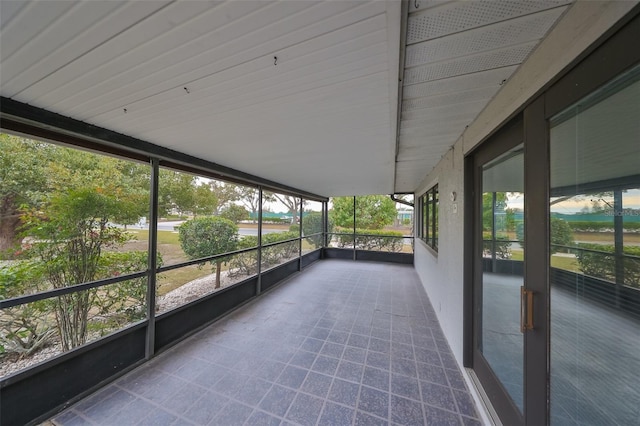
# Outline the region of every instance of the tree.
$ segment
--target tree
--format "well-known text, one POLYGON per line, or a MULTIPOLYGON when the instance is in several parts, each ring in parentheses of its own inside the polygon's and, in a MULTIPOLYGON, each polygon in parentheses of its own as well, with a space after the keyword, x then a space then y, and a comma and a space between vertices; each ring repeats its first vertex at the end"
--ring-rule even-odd
MULTIPOLYGON (((392 224, 397 215, 395 203, 390 197, 382 195, 356 196, 356 219, 358 229, 382 229, 384 226, 392 224)), ((349 228, 353 227, 353 197, 335 197, 333 200, 333 208, 330 213, 332 219, 337 226, 349 228)))
MULTIPOLYGON (((236 250, 238 239, 238 228, 234 223, 227 219, 219 217, 201 217, 184 222, 179 228, 179 240, 182 248, 186 255, 191 259, 197 259, 229 252, 236 250)), ((216 289, 220 288, 220 274, 222 265, 228 258, 218 258, 210 263, 215 263, 216 278, 215 285, 216 289)))
MULTIPOLYGON (((95 280, 99 278, 101 253, 104 249, 121 245, 127 239, 123 231, 109 224, 120 208, 120 203, 116 198, 91 189, 85 188, 54 195, 46 210, 46 215, 34 210, 24 216, 26 232, 35 238, 33 249, 43 264, 46 278, 54 288, 62 288, 95 280)), ((97 288, 58 296, 54 301, 56 321, 64 351, 86 343, 89 310, 94 306, 97 295, 97 288)))
MULTIPOLYGON (((567 249, 556 247, 559 246, 568 246, 573 245, 574 241, 573 236, 573 231, 568 222, 562 219, 554 217, 551 217, 550 224, 551 231, 550 240, 551 245, 550 250, 552 254, 559 250, 563 251, 567 249)), ((524 223, 521 222, 517 224, 516 231, 516 237, 520 242, 524 242, 524 223)))
POLYGON ((21 224, 21 206, 35 208, 41 204, 48 189, 47 172, 48 166, 52 160, 52 150, 49 145, 5 134, 0 134, 0 258, 4 255, 9 257, 8 251, 19 246, 20 240, 18 229, 21 224))
POLYGON ((246 220, 250 218, 248 211, 244 207, 234 204, 230 204, 223 208, 220 213, 220 217, 225 218, 235 223, 237 223, 243 220, 246 220))
POLYGON ((161 169, 159 174, 158 205, 159 214, 162 216, 172 213, 174 210, 182 214, 186 212, 193 212, 196 205, 195 192, 195 176, 190 174, 171 170, 161 169))
POLYGON ((237 185, 229 183, 214 180, 211 183, 211 189, 217 198, 217 202, 214 214, 219 215, 222 208, 226 207, 231 203, 238 200, 240 197, 239 188, 237 185))
MULTIPOLYGON (((257 218, 257 213, 260 207, 260 199, 259 192, 257 189, 250 187, 240 186, 236 188, 239 195, 238 199, 249 211, 252 216, 251 217, 257 218)), ((264 201, 266 201, 266 194, 267 193, 263 194, 264 201)))
POLYGON ((193 215, 211 215, 217 210, 218 200, 216 194, 212 190, 210 183, 203 183, 194 188, 194 204, 192 210, 193 215))
POLYGON ((288 210, 288 213, 291 213, 292 217, 291 223, 296 224, 298 221, 298 217, 301 205, 301 203, 304 203, 301 198, 273 193, 270 196, 272 200, 276 200, 285 205, 288 210))

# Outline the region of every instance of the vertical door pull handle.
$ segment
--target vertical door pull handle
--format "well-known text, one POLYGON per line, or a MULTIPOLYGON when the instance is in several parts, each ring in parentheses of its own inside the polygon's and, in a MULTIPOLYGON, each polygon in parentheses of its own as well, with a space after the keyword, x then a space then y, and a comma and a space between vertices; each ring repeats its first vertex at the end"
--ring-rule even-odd
POLYGON ((533 319, 533 291, 529 290, 526 290, 524 286, 521 286, 520 290, 521 296, 520 304, 521 302, 520 311, 520 328, 521 334, 528 330, 532 330, 534 328, 533 319))

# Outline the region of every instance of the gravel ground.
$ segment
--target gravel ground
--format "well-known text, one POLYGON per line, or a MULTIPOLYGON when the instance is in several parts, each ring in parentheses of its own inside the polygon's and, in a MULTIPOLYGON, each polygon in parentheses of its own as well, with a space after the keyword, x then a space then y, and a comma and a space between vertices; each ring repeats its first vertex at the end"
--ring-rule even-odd
MULTIPOLYGON (((227 271, 221 272, 221 285, 220 289, 215 289, 215 274, 208 275, 185 284, 158 298, 157 305, 157 311, 160 313, 168 311, 205 295, 226 287, 238 281, 239 278, 231 278, 227 276, 227 271)), ((59 342, 57 342, 40 350, 28 357, 21 358, 15 353, 11 353, 0 359, 0 378, 1 378, 31 366, 48 360, 63 352, 59 342)))

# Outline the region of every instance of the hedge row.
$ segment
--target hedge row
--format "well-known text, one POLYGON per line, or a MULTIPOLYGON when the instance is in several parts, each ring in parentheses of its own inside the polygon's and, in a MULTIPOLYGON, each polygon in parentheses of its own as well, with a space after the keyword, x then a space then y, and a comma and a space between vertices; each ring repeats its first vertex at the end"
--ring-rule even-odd
MULTIPOLYGON (((398 231, 361 229, 356 229, 355 241, 356 249, 377 251, 400 252, 404 244, 403 233, 398 231)), ((344 232, 346 235, 334 235, 334 240, 339 248, 352 248, 354 241, 353 230, 340 228, 336 228, 336 232, 344 232)))
MULTIPOLYGON (((613 216, 611 222, 580 221, 571 222, 567 221, 568 224, 574 232, 601 232, 607 230, 613 230, 613 216)), ((640 222, 628 222, 623 220, 623 228, 625 232, 640 232, 640 222)))
MULTIPOLYGON (((297 256, 299 249, 299 232, 290 232, 269 233, 262 236, 262 244, 265 245, 293 239, 297 240, 262 248, 262 261, 263 267, 268 267, 276 265, 293 257, 297 256)), ((250 251, 232 257, 229 262, 229 271, 230 276, 253 275, 257 273, 257 251, 250 251)), ((257 247, 258 243, 258 236, 245 236, 238 241, 238 250, 257 247)))
MULTIPOLYGON (((585 243, 581 243, 576 245, 582 249, 598 251, 597 252, 581 250, 577 250, 576 257, 580 270, 586 275, 602 279, 616 283, 616 276, 615 247, 612 245, 606 245, 585 243)), ((623 253, 628 256, 623 257, 624 273, 624 284, 636 288, 640 288, 640 247, 631 246, 623 247, 623 253), (627 257, 629 256, 634 256, 637 258, 627 257)))

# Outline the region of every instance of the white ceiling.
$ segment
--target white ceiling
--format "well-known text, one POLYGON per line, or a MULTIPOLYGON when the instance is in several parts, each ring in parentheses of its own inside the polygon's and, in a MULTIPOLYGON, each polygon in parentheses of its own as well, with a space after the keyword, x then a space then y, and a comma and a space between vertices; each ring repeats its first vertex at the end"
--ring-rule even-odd
POLYGON ((402 12, 400 1, 100 1, 0 1, 0 95, 12 99, 320 195, 332 196, 413 191, 426 175, 564 11, 567 1, 410 1, 400 131, 397 127, 402 12))
POLYGON ((397 156, 395 190, 399 192, 413 191, 459 137, 546 34, 566 9, 569 2, 565 0, 551 1, 498 0, 478 1, 441 1, 411 0, 408 19, 399 142, 397 156))

